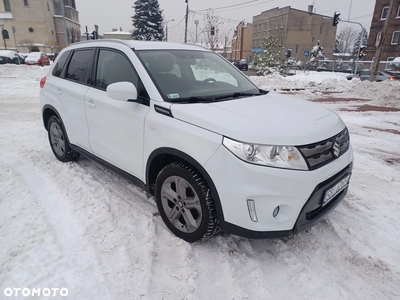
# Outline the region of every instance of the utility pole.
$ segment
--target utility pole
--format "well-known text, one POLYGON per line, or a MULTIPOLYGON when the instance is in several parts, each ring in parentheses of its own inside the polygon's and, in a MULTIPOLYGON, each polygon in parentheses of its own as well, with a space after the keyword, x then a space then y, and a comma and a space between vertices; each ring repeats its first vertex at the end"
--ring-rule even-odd
POLYGON ((185 0, 185 3, 187 3, 186 9, 185 22, 185 30, 184 43, 187 43, 187 37, 188 27, 188 23, 189 7, 189 0, 185 0))
POLYGON ((195 41, 197 45, 198 39, 198 30, 199 20, 195 20, 194 23, 195 21, 196 29, 196 36, 195 41))
POLYGON ((240 48, 240 56, 239 60, 242 59, 243 59, 243 55, 244 41, 244 30, 246 26, 245 25, 244 21, 243 19, 241 26, 241 31, 240 48))
POLYGON ((351 0, 350 5, 348 17, 347 21, 348 20, 349 22, 351 13, 352 8, 352 4, 353 0, 351 0))
POLYGON ((370 82, 375 81, 377 72, 379 67, 379 65, 385 42, 385 40, 389 26, 390 21, 394 5, 396 1, 397 0, 391 0, 390 3, 383 29, 381 34, 381 38, 377 47, 377 52, 376 50, 375 58, 371 72, 370 79, 369 77, 370 82))

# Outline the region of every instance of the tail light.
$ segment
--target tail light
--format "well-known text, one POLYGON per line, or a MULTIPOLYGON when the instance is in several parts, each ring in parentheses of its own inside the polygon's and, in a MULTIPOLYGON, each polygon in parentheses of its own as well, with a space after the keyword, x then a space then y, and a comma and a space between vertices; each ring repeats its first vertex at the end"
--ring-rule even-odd
POLYGON ((389 80, 394 81, 397 79, 394 77, 390 77, 389 80))
POLYGON ((40 81, 40 88, 44 88, 46 81, 47 78, 45 77, 47 76, 43 77, 40 81))

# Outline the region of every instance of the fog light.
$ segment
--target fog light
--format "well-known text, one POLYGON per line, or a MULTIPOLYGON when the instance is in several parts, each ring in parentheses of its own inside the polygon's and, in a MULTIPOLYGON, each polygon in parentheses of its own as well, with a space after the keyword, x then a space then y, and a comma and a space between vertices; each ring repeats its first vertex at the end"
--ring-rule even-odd
POLYGON ((280 207, 278 206, 274 209, 273 214, 274 219, 278 214, 280 210, 280 207))
POLYGON ((255 201, 252 199, 248 199, 247 201, 247 205, 249 213, 250 219, 254 222, 258 222, 257 213, 256 215, 255 201))

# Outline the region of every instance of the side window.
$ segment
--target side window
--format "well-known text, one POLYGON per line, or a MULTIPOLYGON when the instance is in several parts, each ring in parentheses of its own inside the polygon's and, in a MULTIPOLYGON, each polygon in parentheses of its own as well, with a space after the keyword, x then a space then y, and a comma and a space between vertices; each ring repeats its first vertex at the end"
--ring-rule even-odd
POLYGON ((52 75, 56 77, 60 77, 63 69, 68 57, 70 52, 68 51, 63 53, 57 62, 54 68, 53 67, 52 75))
POLYGON ((80 83, 87 84, 88 82, 89 73, 94 51, 93 49, 83 50, 75 51, 73 54, 67 70, 66 77, 68 79, 76 81, 80 83))
POLYGON ((123 55, 115 51, 100 49, 99 55, 96 76, 96 87, 100 88, 105 90, 109 84, 126 81, 133 83, 138 90, 139 94, 139 78, 128 59, 123 55))

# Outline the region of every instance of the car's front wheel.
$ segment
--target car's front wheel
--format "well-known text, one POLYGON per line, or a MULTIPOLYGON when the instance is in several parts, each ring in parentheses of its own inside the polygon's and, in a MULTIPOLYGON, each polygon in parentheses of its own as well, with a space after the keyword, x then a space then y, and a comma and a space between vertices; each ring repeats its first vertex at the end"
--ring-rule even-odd
POLYGON ((53 152, 57 159, 63 162, 74 161, 78 159, 80 155, 79 153, 71 149, 67 139, 66 140, 66 135, 59 118, 55 116, 49 118, 47 130, 48 130, 48 136, 51 148, 53 152))
POLYGON ((157 205, 160 215, 168 228, 177 236, 189 242, 203 241, 212 237, 217 233, 219 226, 217 215, 214 205, 212 194, 205 181, 198 172, 188 164, 176 162, 164 167, 159 174, 156 181, 156 199, 157 205))

